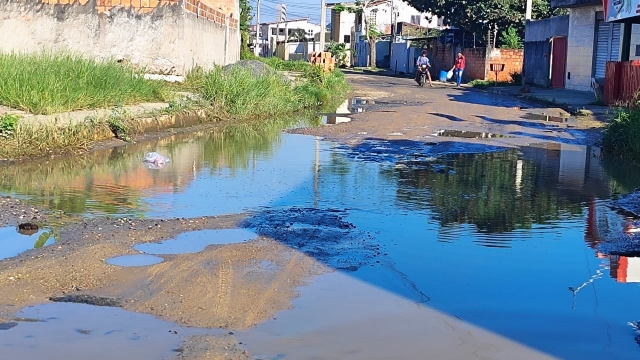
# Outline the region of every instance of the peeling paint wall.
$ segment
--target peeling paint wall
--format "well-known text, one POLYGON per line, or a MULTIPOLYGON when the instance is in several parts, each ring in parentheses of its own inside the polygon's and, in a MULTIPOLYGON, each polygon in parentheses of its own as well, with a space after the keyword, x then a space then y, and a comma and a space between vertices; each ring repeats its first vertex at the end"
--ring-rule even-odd
POLYGON ((146 68, 149 73, 184 74, 197 65, 207 69, 216 64, 222 65, 238 61, 240 52, 239 0, 208 0, 204 1, 190 0, 0 0, 0 52, 34 52, 46 49, 77 52, 93 58, 122 60, 146 68))

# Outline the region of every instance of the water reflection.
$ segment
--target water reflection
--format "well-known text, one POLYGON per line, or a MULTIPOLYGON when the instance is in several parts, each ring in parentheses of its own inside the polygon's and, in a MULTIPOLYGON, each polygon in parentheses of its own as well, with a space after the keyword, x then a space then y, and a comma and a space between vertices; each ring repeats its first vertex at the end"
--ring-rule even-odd
POLYGON ((166 138, 94 152, 80 156, 60 158, 49 161, 27 163, 3 166, 0 176, 0 192, 28 199, 35 205, 66 212, 70 214, 128 216, 142 217, 162 211, 170 203, 153 204, 148 199, 170 197, 184 191, 201 176, 233 176, 237 173, 254 169, 257 161, 271 159, 278 148, 282 129, 304 122, 308 125, 316 125, 320 118, 303 119, 278 119, 256 123, 241 123, 218 131, 179 134, 166 138), (171 165, 156 171, 147 168, 143 162, 145 153, 157 150, 171 159, 171 165))
MULTIPOLYGON (((187 217, 238 212, 249 209, 270 225, 274 221, 267 215, 287 213, 298 206, 320 214, 340 210, 347 222, 376 241, 375 262, 354 268, 348 276, 421 306, 432 307, 536 349, 561 358, 592 359, 638 357, 633 333, 626 323, 639 317, 636 299, 640 296, 640 287, 627 284, 637 279, 636 260, 628 254, 605 255, 601 246, 624 233, 625 218, 608 208, 607 200, 616 193, 630 191, 640 180, 611 170, 595 148, 560 144, 478 153, 487 147, 452 141, 448 146, 408 141, 382 142, 375 140, 350 148, 295 135, 279 135, 280 124, 274 124, 272 130, 259 131, 246 124, 221 132, 178 135, 164 140, 132 145, 82 157, 4 168, 0 176, 3 191, 29 197, 35 202, 74 213, 187 217), (156 171, 145 169, 141 159, 147 151, 158 151, 171 157, 172 165, 156 171)), ((268 234, 285 244, 295 236, 297 228, 281 227, 268 234)), ((386 316, 385 304, 375 295, 366 299, 367 305, 386 316)), ((333 266, 332 259, 308 252, 317 261, 333 266)), ((338 303, 361 300, 337 292, 338 303)), ((294 324, 306 325, 303 318, 295 318, 294 324)), ((327 227, 322 216, 316 225, 327 227)), ((334 249, 345 249, 337 240, 334 249)), ((368 324, 373 329, 386 324, 368 324)), ((351 250, 336 253, 351 255, 351 250)))

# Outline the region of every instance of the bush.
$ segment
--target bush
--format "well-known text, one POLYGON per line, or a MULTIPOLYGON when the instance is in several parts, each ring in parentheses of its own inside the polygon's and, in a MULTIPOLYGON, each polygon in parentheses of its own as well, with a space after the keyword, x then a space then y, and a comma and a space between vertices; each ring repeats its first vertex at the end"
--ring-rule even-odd
POLYGON ((631 159, 636 161, 640 161, 640 109, 623 109, 621 108, 616 110, 615 118, 606 126, 602 142, 603 149, 608 152, 615 155, 631 159))
POLYGON ((119 104, 132 104, 149 101, 161 101, 166 99, 168 87, 162 82, 143 79, 143 73, 113 61, 97 61, 70 54, 42 52, 33 54, 0 53, 0 104, 37 114, 48 114, 83 109, 106 108, 119 104))

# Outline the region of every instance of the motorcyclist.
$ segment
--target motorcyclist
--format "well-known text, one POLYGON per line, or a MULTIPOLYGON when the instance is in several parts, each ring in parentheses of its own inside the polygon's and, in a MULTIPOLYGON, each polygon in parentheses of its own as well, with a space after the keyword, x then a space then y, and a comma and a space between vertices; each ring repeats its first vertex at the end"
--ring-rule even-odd
POLYGON ((430 62, 427 56, 427 50, 423 50, 421 56, 417 59, 416 64, 417 67, 415 81, 419 83, 420 76, 421 72, 420 69, 423 64, 427 64, 427 68, 426 75, 427 75, 430 87, 434 87, 433 86, 429 70, 430 66, 431 68, 430 62))

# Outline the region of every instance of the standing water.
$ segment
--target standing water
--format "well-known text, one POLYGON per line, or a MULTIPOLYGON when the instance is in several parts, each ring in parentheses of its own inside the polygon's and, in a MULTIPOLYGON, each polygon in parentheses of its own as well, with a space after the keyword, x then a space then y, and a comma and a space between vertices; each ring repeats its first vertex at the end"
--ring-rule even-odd
MULTIPOLYGON (((298 223, 285 224, 287 231, 266 231, 265 222, 280 221, 278 216, 303 213, 302 209, 317 209, 343 218, 335 224, 336 233, 350 227, 371 235, 369 247, 343 267, 320 250, 297 244, 295 248, 336 269, 337 273, 322 275, 301 290, 301 297, 294 301, 294 309, 239 335, 251 352, 272 359, 281 354, 295 359, 321 355, 325 358, 421 358, 429 350, 438 358, 455 358, 456 349, 471 345, 498 358, 633 359, 640 357, 635 325, 640 319, 640 262, 628 254, 607 255, 600 247, 612 237, 621 236, 627 219, 608 207, 611 196, 631 191, 640 179, 618 174, 618 165, 599 161, 598 150, 583 146, 551 144, 482 152, 458 143, 459 154, 418 143, 369 141, 377 151, 362 153, 368 147, 345 147, 302 135, 247 136, 240 132, 190 134, 88 154, 81 158, 53 160, 42 164, 20 164, 2 169, 1 193, 23 198, 35 204, 81 216, 162 217, 193 217, 250 211, 253 215, 245 226, 289 245, 298 223), (148 170, 142 162, 145 153, 153 150, 168 156, 172 162, 160 170, 148 170), (452 318, 458 318, 460 333, 439 332, 435 324, 449 325, 452 318), (420 344, 440 343, 445 354, 420 344), (499 354, 501 347, 514 352, 499 354), (475 339, 464 338, 473 331, 475 339)), ((296 214, 299 224, 323 226, 296 214)))

